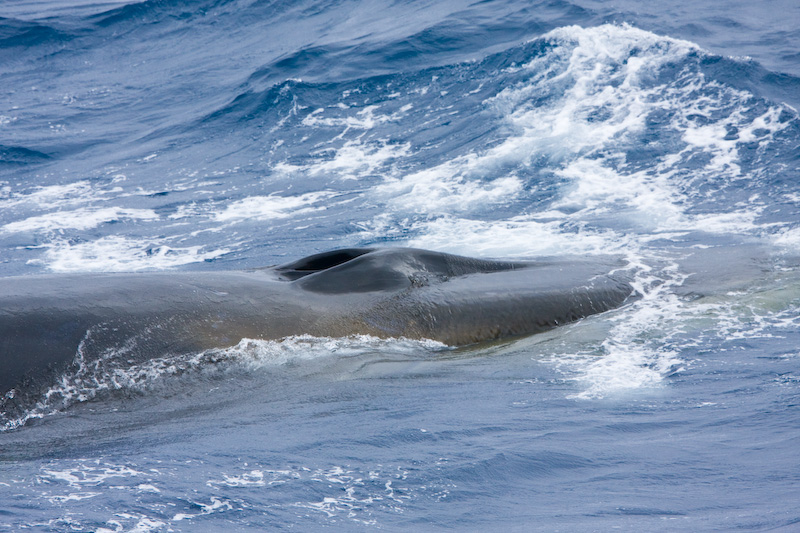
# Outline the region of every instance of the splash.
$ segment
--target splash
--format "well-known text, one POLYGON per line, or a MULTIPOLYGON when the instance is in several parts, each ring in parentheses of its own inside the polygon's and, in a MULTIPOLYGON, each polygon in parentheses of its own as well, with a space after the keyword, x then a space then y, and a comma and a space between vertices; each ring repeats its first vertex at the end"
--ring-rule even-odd
POLYGON ((29 420, 39 419, 61 412, 73 405, 93 400, 99 396, 120 391, 146 393, 172 377, 183 376, 208 378, 223 377, 228 373, 240 371, 257 372, 301 362, 331 358, 338 360, 361 357, 369 354, 396 355, 420 357, 451 349, 438 341, 397 338, 383 339, 367 335, 336 338, 301 335, 278 340, 243 339, 235 346, 186 355, 155 358, 139 364, 131 364, 124 355, 124 348, 118 352, 109 352, 95 360, 87 360, 83 353, 83 344, 79 348, 75 363, 76 369, 61 376, 55 384, 34 401, 32 406, 21 405, 11 409, 11 404, 15 399, 13 394, 6 398, 7 411, 0 414, 1 430, 12 430, 25 425, 29 420), (13 409, 22 413, 14 415, 13 409))

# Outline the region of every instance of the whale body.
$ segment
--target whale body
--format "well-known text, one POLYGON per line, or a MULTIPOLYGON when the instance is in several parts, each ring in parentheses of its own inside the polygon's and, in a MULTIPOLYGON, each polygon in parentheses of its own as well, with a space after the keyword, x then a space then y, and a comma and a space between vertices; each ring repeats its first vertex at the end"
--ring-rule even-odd
POLYGON ((285 265, 245 271, 64 274, 0 278, 0 397, 69 369, 79 355, 84 361, 114 355, 136 362, 159 357, 233 346, 243 338, 276 339, 303 334, 334 337, 363 334, 385 337, 427 338, 456 346, 544 331, 621 305, 634 292, 619 261, 608 259, 547 259, 521 262, 491 261, 410 248, 349 248, 314 255, 285 265))

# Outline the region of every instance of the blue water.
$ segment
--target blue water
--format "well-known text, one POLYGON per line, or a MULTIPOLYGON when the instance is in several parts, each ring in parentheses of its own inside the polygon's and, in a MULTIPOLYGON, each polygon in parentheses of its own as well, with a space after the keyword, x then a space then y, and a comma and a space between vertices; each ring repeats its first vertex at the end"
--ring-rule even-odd
POLYGON ((414 246, 481 257, 532 258, 543 255, 620 254, 636 268, 639 299, 619 309, 531 338, 464 348, 404 339, 296 337, 275 342, 246 340, 220 353, 158 359, 146 365, 92 369, 64 377, 34 404, 5 399, 0 410, 0 530, 134 532, 304 530, 608 531, 800 530, 800 5, 796 2, 689 1, 403 2, 220 0, 190 1, 4 0, 0 13, 0 276, 85 271, 222 270, 271 265, 329 249, 355 245, 414 246))

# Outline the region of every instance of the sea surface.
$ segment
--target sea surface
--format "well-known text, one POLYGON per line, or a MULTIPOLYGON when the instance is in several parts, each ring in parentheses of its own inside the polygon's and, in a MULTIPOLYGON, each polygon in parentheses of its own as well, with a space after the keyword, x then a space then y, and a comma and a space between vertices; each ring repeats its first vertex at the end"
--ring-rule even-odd
POLYGON ((796 0, 536 1, 2 0, 0 15, 0 277, 75 272, 245 269, 282 263, 310 254, 347 246, 413 246, 471 256, 507 259, 604 254, 618 254, 635 270, 638 298, 620 308, 529 338, 458 348, 423 340, 295 337, 275 342, 244 339, 221 357, 184 357, 61 377, 42 398, 24 405, 8 397, 0 403, 0 531, 107 532, 318 530, 345 531, 800 531, 800 4, 796 0))

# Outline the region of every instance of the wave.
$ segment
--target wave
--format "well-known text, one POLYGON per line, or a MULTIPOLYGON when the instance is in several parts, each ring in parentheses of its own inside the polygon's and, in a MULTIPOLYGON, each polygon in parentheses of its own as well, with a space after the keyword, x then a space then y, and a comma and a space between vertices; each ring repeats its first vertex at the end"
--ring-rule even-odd
POLYGON ((37 22, 33 22, 9 18, 0 17, 0 49, 19 48, 23 47, 28 48, 39 46, 47 43, 68 41, 74 38, 74 35, 47 25, 37 22))
MULTIPOLYGON (((287 228, 308 228, 305 240, 320 239, 320 223, 345 245, 398 241, 460 253, 513 256, 618 250, 634 243, 641 251, 661 235, 680 235, 698 231, 770 238, 793 228, 794 189, 800 120, 795 109, 747 91, 747 77, 724 79, 719 72, 752 67, 752 62, 721 58, 687 41, 664 37, 623 24, 592 27, 568 26, 477 60, 342 80, 313 81, 284 78, 273 83, 281 58, 253 70, 241 84, 213 97, 222 104, 207 110, 187 101, 188 112, 161 128, 148 125, 148 135, 109 141, 124 150, 102 174, 159 175, 170 172, 183 192, 170 201, 136 192, 133 178, 119 182, 101 197, 123 210, 148 209, 160 216, 136 221, 138 237, 85 231, 75 240, 76 228, 62 227, 69 234, 44 248, 50 256, 32 264, 55 265, 73 248, 127 242, 118 253, 144 254, 153 244, 203 252, 185 255, 186 260, 204 261, 211 252, 206 234, 229 235, 228 241, 252 248, 253 238, 232 236, 238 229, 259 226, 258 241, 278 246, 287 228), (304 200, 320 194, 326 199, 309 211, 304 200), (266 208, 276 199, 299 210, 266 208), (189 245, 179 223, 194 226, 189 245), (206 179, 192 177, 207 164, 206 179), (248 212, 264 214, 250 220, 248 212)), ((21 161, 61 161, 78 153, 61 140, 50 159, 18 156, 21 161)), ((47 232, 60 230, 54 223, 67 218, 37 211, 24 213, 20 221, 48 216, 47 232)), ((70 208, 105 213, 94 195, 70 208)), ((308 60, 323 61, 327 53, 343 53, 334 46, 308 60)), ((115 115, 113 105, 101 113, 115 115)), ((156 117, 167 113, 155 105, 156 117)), ((114 97, 117 108, 126 99, 114 97)))
POLYGON ((232 4, 231 0, 207 0, 200 2, 173 0, 147 0, 131 3, 89 16, 88 20, 101 27, 119 26, 125 24, 135 26, 146 24, 150 25, 162 23, 166 20, 177 20, 186 22, 196 18, 204 17, 211 11, 221 6, 232 4))
POLYGON ((0 165, 25 165, 46 162, 52 158, 48 154, 35 150, 20 146, 0 145, 0 165))
POLYGON ((706 54, 703 58, 701 65, 702 72, 709 78, 734 87, 745 90, 760 98, 775 102, 786 102, 796 109, 800 109, 800 77, 786 73, 770 71, 753 59, 746 57, 729 57, 712 54, 706 54))
POLYGON ((481 61, 346 82, 322 84, 289 80, 262 92, 243 92, 232 104, 208 117, 207 122, 223 119, 257 127, 266 145, 273 139, 287 144, 273 170, 336 179, 365 178, 380 171, 384 181, 374 188, 377 197, 401 213, 452 215, 474 206, 521 201, 524 205, 550 207, 548 217, 591 219, 615 209, 642 211, 656 203, 670 221, 653 229, 657 231, 688 230, 701 218, 706 228, 717 212, 720 231, 745 227, 758 217, 758 207, 731 218, 731 207, 763 189, 762 181, 742 181, 744 176, 760 175, 766 158, 789 159, 798 130, 797 112, 709 76, 708 67, 721 61, 688 42, 665 38, 625 26, 603 26, 595 28, 562 28, 532 42, 481 61), (623 189, 610 191, 610 183, 628 183, 623 189))

